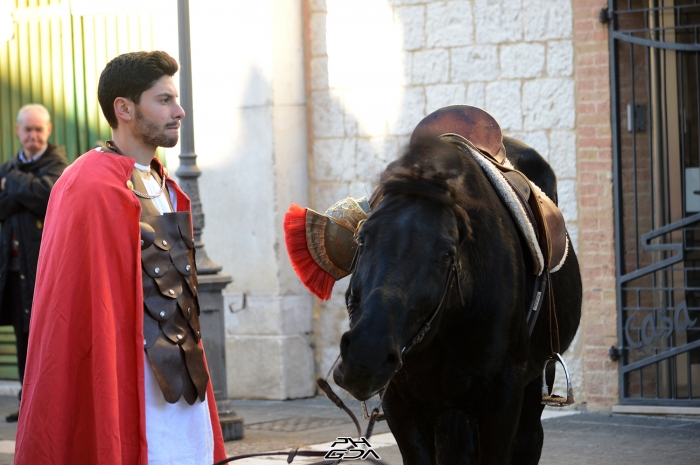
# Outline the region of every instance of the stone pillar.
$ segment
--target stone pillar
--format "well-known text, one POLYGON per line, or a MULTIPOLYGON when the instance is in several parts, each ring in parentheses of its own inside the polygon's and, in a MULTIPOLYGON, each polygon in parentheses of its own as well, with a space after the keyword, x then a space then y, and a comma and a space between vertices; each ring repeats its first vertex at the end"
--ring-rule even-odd
POLYGON ((292 202, 308 206, 305 91, 303 65, 302 0, 271 0, 270 4, 272 8, 269 29, 271 33, 271 92, 272 142, 274 176, 272 180, 274 213, 268 226, 274 233, 274 260, 276 264, 273 293, 247 295, 234 303, 233 325, 229 326, 228 350, 232 356, 229 362, 231 395, 238 397, 259 397, 277 399, 306 397, 315 395, 313 355, 310 339, 313 303, 309 294, 300 284, 288 261, 282 226, 285 213, 292 202))
POLYGON ((209 114, 207 124, 195 126, 199 152, 208 154, 197 161, 205 174, 200 182, 204 211, 209 211, 204 239, 211 254, 234 279, 224 290, 227 388, 229 397, 279 399, 313 396, 315 392, 313 354, 310 338, 313 305, 311 297, 293 273, 285 248, 282 221, 290 203, 308 205, 305 96, 301 0, 262 0, 254 2, 220 2, 212 0, 192 2, 193 77, 197 98, 194 109, 197 115, 209 114))

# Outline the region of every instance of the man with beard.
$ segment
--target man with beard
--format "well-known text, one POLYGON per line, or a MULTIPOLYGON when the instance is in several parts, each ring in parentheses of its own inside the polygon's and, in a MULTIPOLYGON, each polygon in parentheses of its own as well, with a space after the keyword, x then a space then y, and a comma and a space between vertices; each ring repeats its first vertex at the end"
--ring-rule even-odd
POLYGON ((114 134, 104 150, 93 150, 80 157, 57 183, 50 198, 39 267, 25 384, 16 443, 15 464, 170 464, 203 465, 226 458, 213 392, 201 342, 198 298, 190 201, 155 157, 157 146, 172 147, 177 143, 180 120, 185 116, 172 78, 179 64, 164 52, 138 52, 121 55, 109 62, 99 78, 98 100, 114 134))
MULTIPOLYGON (((40 245, 47 206, 51 189, 68 164, 61 150, 48 142, 52 128, 49 111, 42 104, 27 104, 18 111, 16 130, 21 146, 18 154, 0 166, 0 323, 14 326, 19 378, 21 384, 24 376, 29 334, 29 326, 40 245)), ((9 422, 17 422, 19 412, 10 414, 5 418, 9 422)))

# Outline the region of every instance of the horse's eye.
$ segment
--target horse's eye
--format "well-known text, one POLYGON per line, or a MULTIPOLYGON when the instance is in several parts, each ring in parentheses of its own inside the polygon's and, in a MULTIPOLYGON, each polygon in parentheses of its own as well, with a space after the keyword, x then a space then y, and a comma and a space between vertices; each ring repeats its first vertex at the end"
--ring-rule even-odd
POLYGON ((442 260, 446 262, 451 261, 453 256, 453 253, 451 252, 445 252, 442 257, 442 260))
POLYGON ((365 241, 364 237, 360 236, 357 236, 355 239, 356 244, 361 247, 364 246, 365 242, 365 241))

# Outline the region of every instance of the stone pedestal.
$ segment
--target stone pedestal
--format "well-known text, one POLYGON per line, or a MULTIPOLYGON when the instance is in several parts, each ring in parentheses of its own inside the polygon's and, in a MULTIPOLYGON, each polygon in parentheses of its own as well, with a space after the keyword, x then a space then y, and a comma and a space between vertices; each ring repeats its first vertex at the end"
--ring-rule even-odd
POLYGON ((224 318, 224 304, 222 291, 232 280, 230 275, 218 274, 198 275, 199 289, 200 323, 211 381, 217 403, 217 408, 223 434, 225 441, 243 438, 243 421, 234 411, 227 397, 224 318))
POLYGON ((238 416, 233 408, 231 401, 227 398, 222 400, 217 400, 217 408, 224 441, 236 440, 244 437, 244 420, 238 416))
POLYGON ((230 374, 227 385, 231 398, 251 398, 280 400, 310 397, 315 394, 313 353, 309 336, 312 328, 312 304, 310 296, 268 296, 247 296, 242 306, 236 307, 229 305, 230 310, 236 310, 228 317, 227 354, 227 367, 230 374))

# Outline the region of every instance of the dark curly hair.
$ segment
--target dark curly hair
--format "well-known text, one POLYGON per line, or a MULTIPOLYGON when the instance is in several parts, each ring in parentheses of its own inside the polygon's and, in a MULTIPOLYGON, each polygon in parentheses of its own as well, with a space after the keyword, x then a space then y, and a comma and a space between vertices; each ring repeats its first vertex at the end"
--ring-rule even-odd
POLYGON ((112 105, 117 97, 130 98, 135 104, 139 104, 142 93, 150 88, 163 76, 172 76, 179 70, 179 65, 175 59, 163 51, 153 51, 151 52, 133 52, 120 55, 110 61, 100 75, 98 87, 98 99, 104 115, 111 127, 116 128, 119 124, 112 105))

